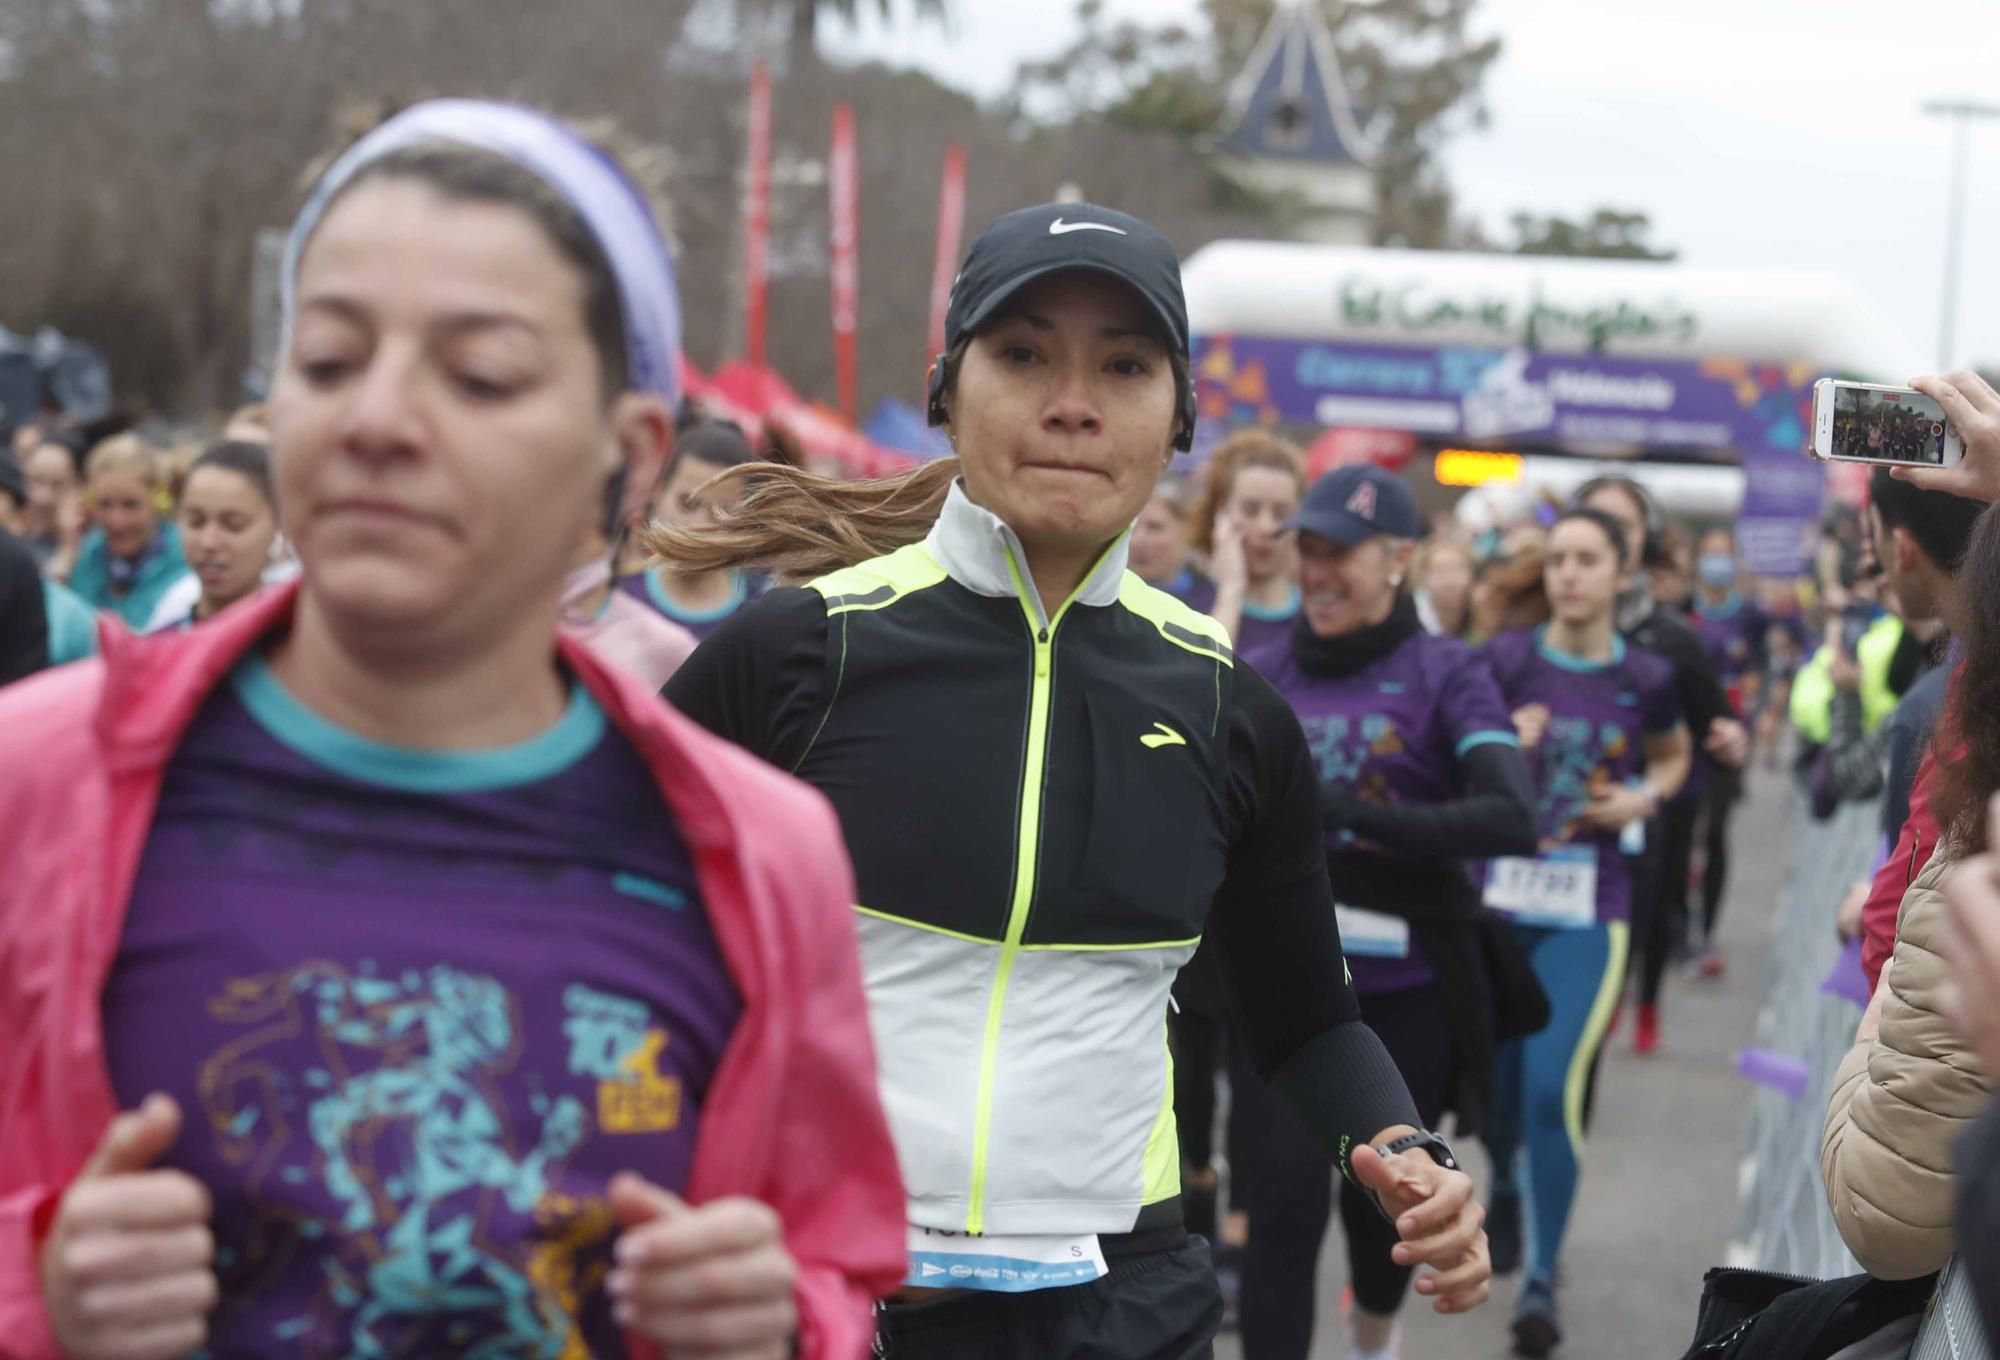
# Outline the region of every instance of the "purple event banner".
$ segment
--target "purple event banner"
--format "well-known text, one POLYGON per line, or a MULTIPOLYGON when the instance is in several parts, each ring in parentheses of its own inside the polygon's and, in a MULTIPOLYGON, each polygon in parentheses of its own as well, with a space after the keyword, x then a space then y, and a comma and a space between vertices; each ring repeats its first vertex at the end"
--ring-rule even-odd
POLYGON ((1431 439, 1578 449, 1689 453, 1741 464, 1747 480, 1738 533, 1747 568, 1759 574, 1786 575, 1802 571, 1824 492, 1824 470, 1805 453, 1814 369, 1801 365, 1754 364, 1735 360, 1644 359, 1470 347, 1411 348, 1250 337, 1200 337, 1194 351, 1202 444, 1211 448, 1229 429, 1248 424, 1397 429, 1431 439))

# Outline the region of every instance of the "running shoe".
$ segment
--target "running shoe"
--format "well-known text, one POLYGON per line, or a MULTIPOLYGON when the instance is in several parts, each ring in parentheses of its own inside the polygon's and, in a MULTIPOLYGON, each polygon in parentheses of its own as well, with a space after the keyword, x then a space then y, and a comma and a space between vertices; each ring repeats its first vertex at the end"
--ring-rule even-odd
POLYGON ((1514 1353, 1535 1360, 1548 1356, 1561 1343, 1562 1335, 1553 1286, 1531 1279, 1522 1288, 1511 1325, 1514 1353))
POLYGON ((1505 1191, 1496 1189, 1487 1207, 1485 1230, 1488 1238, 1490 1267, 1495 1276, 1511 1275, 1520 1268, 1522 1255, 1521 1197, 1517 1191, 1505 1191))
POLYGON ((1655 1053, 1659 1044, 1659 1013, 1657 1005, 1641 1005, 1637 1009, 1637 1014, 1634 1041, 1634 1053, 1643 1056, 1649 1056, 1655 1053))

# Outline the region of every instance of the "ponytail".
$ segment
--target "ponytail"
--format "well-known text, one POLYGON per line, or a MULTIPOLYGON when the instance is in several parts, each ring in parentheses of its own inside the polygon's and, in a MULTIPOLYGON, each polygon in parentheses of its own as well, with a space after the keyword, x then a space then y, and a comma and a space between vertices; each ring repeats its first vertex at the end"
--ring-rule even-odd
POLYGON ((856 481, 830 477, 774 462, 745 463, 726 470, 703 485, 704 493, 737 479, 745 486, 740 500, 711 523, 685 527, 653 523, 641 533, 641 543, 672 571, 689 574, 738 569, 760 569, 784 581, 808 580, 886 554, 926 538, 959 474, 959 459, 944 456, 894 477, 856 481))

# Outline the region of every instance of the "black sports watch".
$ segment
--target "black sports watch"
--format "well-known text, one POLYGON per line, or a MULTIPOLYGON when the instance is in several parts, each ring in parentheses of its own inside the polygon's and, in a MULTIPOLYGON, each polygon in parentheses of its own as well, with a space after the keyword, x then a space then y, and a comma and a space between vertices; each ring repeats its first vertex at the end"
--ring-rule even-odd
POLYGON ((1377 1149, 1383 1156, 1391 1156, 1417 1148, 1423 1149, 1443 1168, 1459 1171, 1460 1167, 1447 1141, 1439 1134, 1426 1130, 1421 1130, 1397 1138, 1377 1149))

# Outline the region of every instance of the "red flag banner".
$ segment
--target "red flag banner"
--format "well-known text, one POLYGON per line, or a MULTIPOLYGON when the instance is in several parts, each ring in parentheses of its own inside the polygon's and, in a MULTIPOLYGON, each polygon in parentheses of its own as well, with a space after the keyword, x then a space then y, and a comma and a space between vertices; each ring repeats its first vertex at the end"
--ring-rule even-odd
POLYGON ((950 289, 955 279, 963 229, 965 205, 965 152, 962 145, 954 142, 947 147, 941 179, 929 320, 927 361, 941 354, 945 344, 944 336, 950 289))
POLYGON ((859 171, 852 106, 841 102, 834 109, 829 161, 831 305, 840 414, 851 423, 858 423, 858 400, 856 358, 856 336, 858 320, 858 223, 859 171))
POLYGON ((765 363, 769 260, 770 206, 770 172, 772 143, 770 78, 767 64, 760 58, 752 70, 746 143, 745 352, 750 363, 759 367, 765 363))

